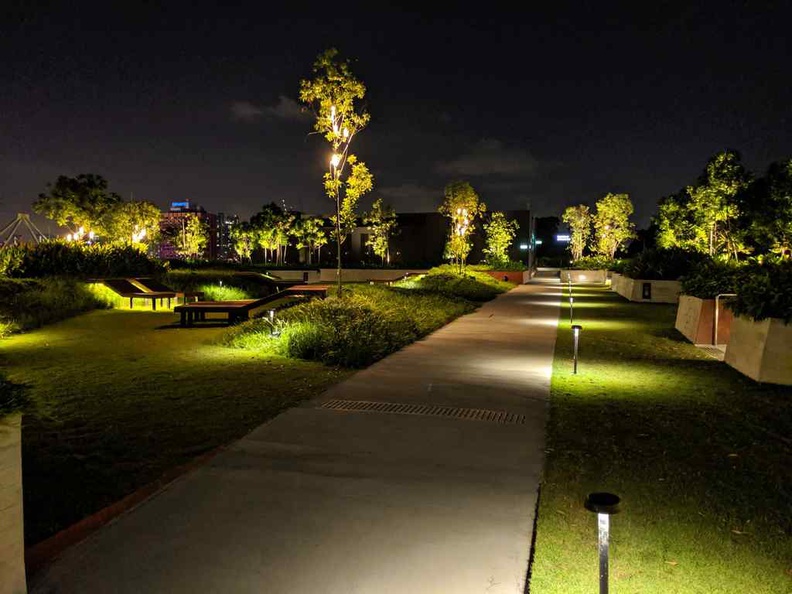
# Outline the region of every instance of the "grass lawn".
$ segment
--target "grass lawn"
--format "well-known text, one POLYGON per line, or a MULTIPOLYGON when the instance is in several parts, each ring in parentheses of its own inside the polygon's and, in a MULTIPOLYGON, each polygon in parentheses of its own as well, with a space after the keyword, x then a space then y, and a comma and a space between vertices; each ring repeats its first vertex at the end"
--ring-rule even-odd
POLYGON ((17 335, 0 342, 0 369, 13 382, 27 384, 33 405, 23 420, 23 459, 26 544, 33 544, 159 477, 165 471, 211 449, 230 442, 304 398, 313 397, 349 373, 317 364, 219 346, 215 341, 224 330, 218 327, 179 328, 171 326, 178 318, 171 312, 106 310, 88 313, 27 334, 17 335))
POLYGON ((532 594, 597 592, 596 517, 582 507, 587 492, 610 491, 622 496, 623 512, 613 517, 611 527, 611 591, 615 593, 724 593, 779 594, 792 589, 792 388, 758 384, 700 352, 673 329, 676 306, 629 303, 603 288, 574 287, 576 323, 582 324, 579 375, 571 375, 572 340, 567 307, 562 308, 552 383, 552 400, 547 442, 548 457, 540 501, 535 555, 530 590, 532 594))

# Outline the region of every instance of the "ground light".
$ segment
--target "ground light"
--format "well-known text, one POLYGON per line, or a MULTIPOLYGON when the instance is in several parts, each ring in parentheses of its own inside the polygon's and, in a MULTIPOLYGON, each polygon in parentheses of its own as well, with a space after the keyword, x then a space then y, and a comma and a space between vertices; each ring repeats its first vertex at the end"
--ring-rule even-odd
POLYGON ((598 522, 599 579, 600 587, 600 594, 608 594, 608 584, 609 578, 608 574, 609 562, 609 516, 619 512, 620 497, 610 493, 598 492, 588 494, 584 505, 586 509, 597 514, 598 522))
POLYGON ((582 329, 582 325, 572 325, 573 337, 574 337, 573 366, 573 374, 577 374, 578 355, 579 339, 580 333, 582 329))

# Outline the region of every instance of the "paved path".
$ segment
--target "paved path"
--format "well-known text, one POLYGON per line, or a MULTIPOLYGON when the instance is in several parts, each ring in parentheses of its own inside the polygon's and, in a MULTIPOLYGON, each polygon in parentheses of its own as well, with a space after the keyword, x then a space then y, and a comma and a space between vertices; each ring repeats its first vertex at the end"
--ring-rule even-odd
POLYGON ((522 593, 527 569, 538 486, 543 463, 544 431, 560 291, 556 283, 523 285, 329 390, 317 400, 288 411, 244 437, 206 464, 73 548, 32 580, 31 592, 346 594, 413 594, 522 593), (345 407, 340 401, 392 402, 391 412, 334 410, 325 406, 345 407), (494 420, 458 419, 470 409, 511 413, 494 420))

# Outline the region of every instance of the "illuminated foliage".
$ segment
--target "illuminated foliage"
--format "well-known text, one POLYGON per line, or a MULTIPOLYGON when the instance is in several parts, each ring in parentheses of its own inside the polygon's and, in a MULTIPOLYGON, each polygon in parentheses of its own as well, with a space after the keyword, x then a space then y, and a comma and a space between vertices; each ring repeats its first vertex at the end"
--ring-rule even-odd
POLYGON ((145 250, 146 245, 156 239, 159 232, 160 214, 159 208, 150 202, 139 201, 123 202, 114 206, 104 214, 101 220, 101 227, 104 233, 99 237, 103 241, 126 245, 133 245, 145 250))
POLYGON ((41 193, 33 204, 33 211, 51 219, 58 225, 67 227, 75 234, 82 228, 85 236, 92 231, 101 236, 104 230, 101 224, 102 218, 113 208, 123 202, 118 194, 107 191, 108 183, 102 176, 94 174, 81 174, 76 177, 59 176, 55 183, 47 184, 47 193, 41 193))
POLYGON ((241 223, 233 226, 230 230, 229 235, 235 253, 243 260, 250 261, 253 249, 255 248, 257 239, 255 231, 249 223, 241 223))
POLYGON ((592 218, 595 237, 595 253, 613 260, 617 251, 627 241, 635 236, 633 223, 629 221, 629 217, 634 213, 634 208, 627 194, 613 194, 609 193, 596 203, 596 210, 592 218))
POLYGON ((207 235, 208 231, 207 226, 196 214, 189 214, 170 223, 166 228, 162 229, 162 234, 171 244, 179 255, 186 258, 199 259, 207 245, 208 239, 207 235))
POLYGON ((367 213, 364 221, 371 231, 370 243, 375 254, 381 257, 383 264, 390 263, 389 244, 390 238, 394 231, 396 226, 396 214, 393 208, 385 204, 381 198, 377 198, 373 203, 371 211, 367 213))
POLYGON ((327 238, 322 219, 315 217, 297 220, 293 230, 293 235, 296 240, 296 247, 299 249, 307 249, 307 262, 310 266, 312 262, 312 255, 315 250, 317 253, 317 261, 320 261, 321 249, 327 242, 327 238))
POLYGON ((501 264, 507 264, 509 260, 508 255, 508 251, 515 238, 519 225, 516 220, 508 220, 503 212, 493 212, 488 222, 484 224, 484 229, 486 237, 486 245, 484 252, 487 256, 490 264, 497 266, 501 264))
POLYGON ((332 148, 328 158, 329 170, 324 176, 324 187, 328 197, 334 201, 336 210, 334 218, 335 228, 334 236, 337 246, 337 261, 338 293, 342 291, 341 245, 355 225, 355 209, 359 199, 373 188, 373 177, 363 162, 349 151, 352 140, 369 122, 370 116, 359 104, 366 94, 366 86, 352 74, 348 60, 341 60, 336 49, 329 49, 319 56, 314 65, 314 78, 300 81, 300 101, 313 108, 315 115, 314 131, 322 135, 332 148))
POLYGON ((562 216, 562 221, 566 223, 569 227, 570 233, 569 249, 573 260, 578 260, 583 257, 583 253, 588 243, 591 233, 591 215, 588 206, 581 204, 580 205, 567 207, 562 216))
POLYGON ((785 257, 792 255, 792 159, 771 164, 765 176, 756 181, 745 195, 741 204, 742 214, 750 236, 760 249, 773 252, 785 257))
POLYGON ((457 266, 460 273, 464 270, 467 257, 471 249, 470 237, 474 231, 475 219, 480 216, 486 211, 486 207, 470 184, 462 181, 448 183, 444 190, 444 200, 438 211, 450 219, 451 225, 448 242, 446 246, 446 252, 457 266))

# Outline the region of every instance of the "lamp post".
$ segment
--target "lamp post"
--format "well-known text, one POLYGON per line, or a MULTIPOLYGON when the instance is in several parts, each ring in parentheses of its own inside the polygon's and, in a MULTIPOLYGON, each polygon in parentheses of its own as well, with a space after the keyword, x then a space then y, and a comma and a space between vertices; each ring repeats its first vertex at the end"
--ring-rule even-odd
POLYGON ((573 316, 573 298, 570 294, 569 300, 570 314, 570 324, 573 324, 574 321, 573 316))
POLYGON ((597 514, 598 522, 598 537, 599 571, 600 594, 608 594, 609 544, 609 527, 610 525, 609 516, 619 512, 620 498, 616 495, 604 492, 595 492, 588 495, 584 504, 585 508, 590 511, 597 514))
POLYGON ((575 324, 577 325, 572 325, 574 344, 573 367, 573 374, 577 374, 578 353, 579 343, 579 336, 583 326, 575 324))

